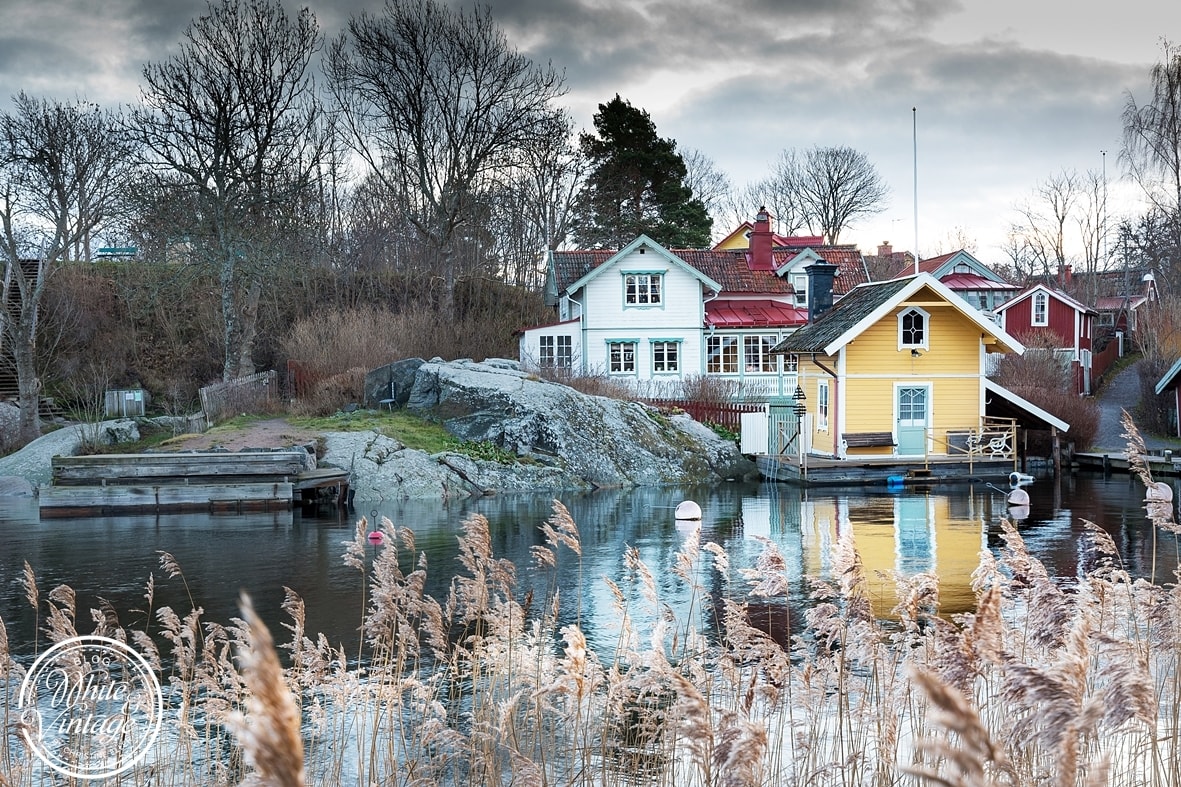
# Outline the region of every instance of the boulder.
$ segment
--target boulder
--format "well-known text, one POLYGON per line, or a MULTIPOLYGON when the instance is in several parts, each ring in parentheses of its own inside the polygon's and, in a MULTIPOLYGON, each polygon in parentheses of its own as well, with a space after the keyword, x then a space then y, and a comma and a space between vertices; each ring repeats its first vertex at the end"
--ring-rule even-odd
POLYGON ((418 358, 400 360, 368 372, 364 381, 364 407, 377 410, 383 401, 391 400, 394 407, 401 407, 406 404, 417 370, 426 361, 418 358))
POLYGON ((488 441, 515 455, 560 467, 576 481, 598 487, 698 483, 753 476, 756 466, 740 454, 736 446, 685 415, 669 416, 642 404, 583 394, 567 386, 542 380, 522 371, 515 362, 480 363, 469 361, 431 361, 420 365, 406 405, 407 409, 439 420, 450 433, 462 440, 476 442, 488 441))
POLYGON ((97 423, 81 424, 65 427, 41 436, 13 454, 0 458, 0 476, 16 476, 24 478, 36 486, 47 484, 52 480, 51 460, 53 456, 75 456, 85 442, 110 443, 112 437, 138 439, 139 433, 135 422, 128 419, 117 419, 97 423))

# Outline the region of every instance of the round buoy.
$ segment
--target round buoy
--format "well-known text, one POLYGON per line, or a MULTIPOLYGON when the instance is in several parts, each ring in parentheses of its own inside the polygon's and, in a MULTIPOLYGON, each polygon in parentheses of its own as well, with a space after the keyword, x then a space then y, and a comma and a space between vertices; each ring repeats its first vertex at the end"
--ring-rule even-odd
POLYGON ((384 536, 382 532, 378 531, 373 531, 368 534, 368 540, 371 545, 381 545, 384 541, 384 536))
POLYGON ((1017 488, 1008 493, 1007 500, 1008 505, 1012 507, 1028 507, 1030 503, 1030 498, 1028 493, 1022 488, 1017 488))
POLYGON ((1170 485, 1161 481, 1156 481, 1148 485, 1146 489, 1146 502, 1171 502, 1173 499, 1173 491, 1170 485))
POLYGON ((683 501, 675 508, 675 519, 680 520, 700 520, 702 517, 702 512, 700 507, 695 501, 683 501))
POLYGON ((1033 483, 1035 479, 1032 475, 1027 474, 1014 471, 1009 474, 1009 483, 1015 486, 1018 485, 1033 483))

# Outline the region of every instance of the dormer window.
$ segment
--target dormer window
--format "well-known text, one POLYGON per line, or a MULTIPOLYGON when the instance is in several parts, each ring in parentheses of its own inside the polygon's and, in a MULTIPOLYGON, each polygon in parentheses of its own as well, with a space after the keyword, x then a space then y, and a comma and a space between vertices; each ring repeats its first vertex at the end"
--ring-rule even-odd
POLYGON ((1048 325, 1048 295, 1044 292, 1038 292, 1033 295, 1032 302, 1032 326, 1044 326, 1048 325))
POLYGON ((655 272, 637 272, 624 274, 625 306, 649 306, 662 304, 662 274, 655 272))
POLYGON ((807 286, 808 278, 806 274, 800 273, 792 274, 792 285, 794 292, 794 302, 796 306, 806 307, 808 303, 807 286))
POLYGON ((901 312, 898 317, 899 349, 929 349, 929 315, 923 310, 916 307, 912 307, 901 312))

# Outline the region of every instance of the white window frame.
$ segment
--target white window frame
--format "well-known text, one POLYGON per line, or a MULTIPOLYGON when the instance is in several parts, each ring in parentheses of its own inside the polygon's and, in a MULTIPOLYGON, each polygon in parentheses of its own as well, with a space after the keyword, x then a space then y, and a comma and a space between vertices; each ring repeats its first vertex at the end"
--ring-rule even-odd
POLYGON ((829 392, 830 394, 829 382, 826 380, 817 380, 817 413, 816 428, 820 431, 828 431, 829 426, 830 404, 829 392))
POLYGON ((779 342, 776 334, 748 334, 743 337, 742 356, 742 367, 746 373, 763 374, 769 374, 778 372, 776 357, 768 352, 779 342))
POLYGON ((623 273, 624 306, 628 308, 640 308, 664 305, 663 272, 655 271, 628 271, 623 273))
POLYGON ((738 335, 719 334, 707 337, 706 346, 707 350, 706 369, 707 374, 737 374, 740 368, 741 358, 740 354, 741 348, 738 335), (727 355, 726 350, 732 347, 733 351, 731 356, 732 368, 727 368, 727 355))
POLYGON ((607 354, 608 372, 613 375, 635 375, 637 371, 638 340, 619 340, 608 342, 607 354), (630 356, 627 354, 630 348, 630 356))
POLYGON ((1038 291, 1034 293, 1031 299, 1031 326, 1043 327, 1048 326, 1049 302, 1049 297, 1047 293, 1038 291), (1038 315, 1039 307, 1041 312, 1040 319, 1038 315))
POLYGON ((900 350, 911 349, 929 350, 930 330, 931 330, 929 313, 919 307, 911 306, 899 313, 897 318, 898 346, 900 350), (913 331, 913 327, 909 329, 905 327, 906 319, 910 315, 917 315, 921 317, 923 322, 921 339, 913 342, 913 337, 907 335, 909 331, 913 331))
POLYGON ((808 295, 807 286, 808 278, 806 274, 800 273, 792 273, 793 300, 796 306, 804 307, 808 307, 808 295))
POLYGON ((573 347, 571 334, 550 334, 539 336, 539 366, 545 368, 572 369, 573 347))
POLYGON ((650 342, 652 374, 661 374, 676 375, 680 373, 680 350, 681 340, 659 339, 652 339, 650 342), (665 368, 657 368, 662 362, 665 368))

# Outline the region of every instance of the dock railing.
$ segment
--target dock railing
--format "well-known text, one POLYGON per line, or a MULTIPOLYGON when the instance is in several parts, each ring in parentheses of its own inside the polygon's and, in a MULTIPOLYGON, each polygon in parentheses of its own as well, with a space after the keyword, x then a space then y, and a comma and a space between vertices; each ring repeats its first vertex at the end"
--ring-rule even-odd
POLYGON ((947 455, 952 456, 966 455, 968 459, 970 469, 975 459, 1013 459, 1015 471, 1017 467, 1017 419, 991 418, 984 418, 976 428, 948 429, 943 440, 936 435, 932 435, 931 444, 942 444, 947 455))

